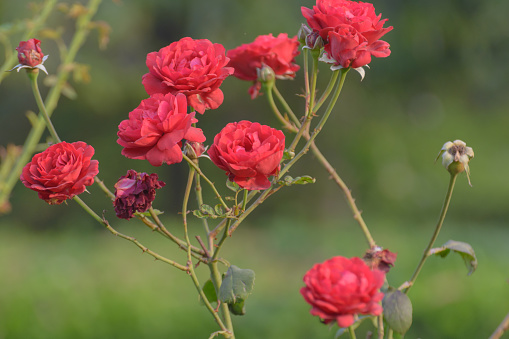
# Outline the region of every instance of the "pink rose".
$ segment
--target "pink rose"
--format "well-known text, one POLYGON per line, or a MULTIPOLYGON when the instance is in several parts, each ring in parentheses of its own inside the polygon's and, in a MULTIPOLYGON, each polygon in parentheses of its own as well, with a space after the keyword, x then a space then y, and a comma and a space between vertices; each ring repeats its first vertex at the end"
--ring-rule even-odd
POLYGON ((187 101, 185 95, 181 94, 174 95, 170 93, 165 95, 158 93, 142 101, 138 107, 129 113, 129 119, 122 121, 119 125, 118 138, 117 143, 124 147, 122 154, 128 158, 148 160, 152 166, 160 166, 164 163, 171 164, 181 162, 183 158, 182 153, 182 140, 205 142, 205 137, 201 129, 191 126, 198 121, 195 117, 195 112, 187 113, 187 101))
POLYGON ((125 176, 120 177, 118 181, 115 185, 115 196, 114 205, 117 217, 128 220, 133 217, 135 212, 146 212, 151 206, 156 194, 156 189, 162 188, 166 185, 163 181, 159 181, 157 174, 138 173, 132 169, 127 172, 125 176))
POLYGON ((216 135, 208 153, 213 163, 228 174, 230 180, 236 182, 239 186, 248 190, 263 190, 269 188, 271 184, 267 177, 277 174, 280 168, 280 162, 282 158, 285 145, 285 136, 281 131, 258 123, 254 123, 247 121, 240 121, 240 122, 229 123, 220 133, 216 135))
POLYGON ((328 42, 328 32, 340 25, 346 24, 351 26, 366 38, 368 45, 376 41, 388 32, 394 28, 392 26, 385 28, 383 26, 388 19, 381 20, 381 14, 376 15, 373 4, 368 3, 343 0, 317 0, 316 5, 311 9, 305 7, 301 7, 301 12, 306 19, 308 24, 313 30, 318 31, 323 40, 328 42))
POLYGON ((86 186, 91 186, 94 182, 94 177, 99 173, 97 160, 91 160, 94 153, 94 148, 81 141, 72 143, 62 142, 51 146, 41 153, 34 155, 31 162, 26 165, 23 169, 20 178, 23 184, 27 187, 37 192, 40 199, 44 200, 49 204, 60 204, 64 201, 84 192, 86 186))
POLYGON ((321 59, 336 65, 340 65, 345 68, 351 67, 356 68, 364 66, 371 62, 371 56, 380 57, 386 57, 390 55, 389 44, 383 41, 379 40, 369 44, 367 39, 350 25, 339 25, 327 34, 329 43, 324 47, 325 53, 325 57, 329 60, 321 59))
POLYGON ((34 38, 27 41, 21 41, 16 49, 18 52, 18 60, 20 64, 32 67, 32 68, 42 63, 44 55, 40 47, 40 40, 34 38))
POLYGON ((298 49, 299 45, 296 37, 290 39, 286 33, 282 33, 275 37, 271 34, 258 36, 252 43, 242 45, 234 49, 228 51, 227 56, 231 59, 228 65, 236 69, 233 75, 242 80, 254 81, 255 83, 249 91, 253 99, 257 96, 262 84, 258 81, 258 70, 265 66, 269 66, 274 72, 276 78, 283 79, 295 78, 295 73, 301 68, 295 62, 295 57, 300 53, 298 49))
POLYGON ((224 97, 222 92, 219 88, 225 78, 233 73, 233 68, 226 66, 229 60, 225 55, 225 48, 220 44, 214 44, 205 39, 196 40, 186 37, 163 48, 156 52, 148 53, 146 62, 149 72, 143 76, 142 82, 149 95, 160 93, 164 94, 171 93, 175 95, 180 92, 187 97, 189 105, 193 107, 197 112, 203 114, 206 109, 215 109, 221 105, 224 97))
POLYGON ((330 259, 320 264, 315 264, 305 275, 303 279, 306 286, 301 288, 300 292, 304 298, 312 307, 310 313, 320 317, 326 324, 336 321, 339 327, 350 327, 354 322, 354 314, 372 315, 376 316, 382 313, 380 302, 383 298, 383 294, 378 290, 383 286, 385 274, 379 270, 371 270, 363 260, 355 257, 351 259, 339 256, 330 259))

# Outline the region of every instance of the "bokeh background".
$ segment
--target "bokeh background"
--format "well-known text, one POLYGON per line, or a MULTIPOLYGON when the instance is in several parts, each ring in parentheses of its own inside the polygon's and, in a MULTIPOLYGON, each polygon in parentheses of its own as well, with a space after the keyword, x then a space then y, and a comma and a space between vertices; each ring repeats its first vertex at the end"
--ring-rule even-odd
MULTIPOLYGON (((375 7, 395 28, 383 38, 391 44, 391 57, 374 60, 363 82, 356 73, 350 73, 337 108, 316 142, 350 187, 377 243, 399 254, 395 267, 387 277, 394 287, 409 279, 433 231, 447 187, 448 173, 434 160, 445 141, 462 139, 475 150, 471 165, 472 188, 464 176, 459 178, 438 246, 450 239, 468 242, 475 248, 480 268, 469 277, 460 256, 430 257, 409 295, 414 305, 414 322, 406 338, 484 338, 490 335, 509 310, 509 234, 508 221, 509 181, 508 114, 509 1, 413 1, 376 1, 375 7)), ((114 237, 73 203, 50 207, 18 182, 11 196, 12 212, 0 217, 0 338, 205 338, 217 328, 205 308, 201 306, 188 276, 153 259, 128 242, 114 237)), ((70 81, 79 96, 73 100, 62 97, 52 119, 63 140, 84 141, 95 146, 101 177, 110 188, 129 169, 158 173, 168 186, 158 192, 155 207, 165 211, 163 222, 176 233, 180 233, 179 215, 186 164, 152 168, 145 162, 123 158, 115 141, 118 123, 147 96, 141 83, 147 54, 183 37, 205 38, 231 49, 262 34, 286 32, 294 36, 304 20, 299 7, 312 7, 313 0, 262 0, 102 1, 95 19, 107 22, 112 29, 107 49, 98 48, 98 34, 93 30, 75 61, 89 66, 90 83, 70 81)), ((222 253, 233 264, 256 271, 255 291, 247 301, 247 316, 233 318, 238 338, 333 338, 336 328, 329 329, 309 314, 309 307, 299 294, 303 274, 315 263, 337 255, 361 257, 367 245, 341 193, 309 153, 290 173, 295 176, 307 174, 318 179, 314 185, 285 188, 263 205, 227 241, 222 253)), ((252 101, 246 92, 251 84, 231 77, 221 86, 226 97, 222 107, 198 117, 209 142, 227 122, 247 119, 278 127, 263 96, 252 101)), ((27 78, 22 72, 9 74, 0 85, 0 145, 22 144, 31 126, 24 113, 36 109, 27 78)), ((139 223, 115 221, 113 208, 96 186, 83 198, 98 211, 102 211, 119 231, 135 236, 152 249, 183 263, 186 255, 139 223)), ((14 29, 33 15, 29 1, 0 0, 0 63, 7 49, 15 49, 23 31, 14 29)), ((302 109, 303 76, 301 70, 294 81, 278 81, 278 87, 297 112, 302 109)), ((47 27, 64 30, 63 38, 68 42, 74 30, 74 20, 55 10, 47 27)), ((51 75, 59 64, 56 43, 39 35, 47 59, 46 66, 51 75)), ((203 168, 223 190, 224 174, 205 160, 203 168)), ((325 88, 330 74, 327 65, 320 65, 319 89, 325 88)), ((364 338, 370 324, 362 324, 358 335, 364 338)), ((199 222, 190 225, 199 233, 199 222)), ((205 282, 205 268, 199 277, 205 282)), ((41 85, 44 96, 48 88, 41 85)))

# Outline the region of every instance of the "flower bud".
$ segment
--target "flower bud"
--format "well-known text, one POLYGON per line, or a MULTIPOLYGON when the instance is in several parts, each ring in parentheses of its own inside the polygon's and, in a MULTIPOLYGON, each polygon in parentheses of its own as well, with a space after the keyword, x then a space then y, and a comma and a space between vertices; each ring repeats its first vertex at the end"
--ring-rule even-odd
POLYGON ((197 142, 192 142, 186 141, 185 145, 184 146, 183 151, 186 156, 192 160, 196 159, 202 155, 205 150, 203 143, 197 142))
POLYGON ((271 67, 264 64, 263 63, 261 68, 257 68, 257 72, 258 80, 259 80, 263 83, 269 83, 274 82, 276 76, 272 68, 271 67))
POLYGON ((303 24, 301 24, 301 27, 298 32, 297 37, 299 42, 303 45, 307 44, 306 43, 306 39, 309 34, 313 32, 312 31, 307 25, 303 24))
POLYGON ((46 69, 43 65, 44 61, 47 59, 48 55, 44 55, 40 47, 40 40, 33 38, 26 41, 21 41, 16 49, 18 52, 18 58, 19 64, 9 71, 11 71, 15 69, 19 72, 20 69, 25 68, 32 70, 39 69, 43 71, 48 74, 46 69))
POLYGON ((306 38, 306 46, 304 46, 304 48, 308 48, 314 51, 319 51, 323 46, 324 48, 324 42, 320 35, 318 31, 313 31, 313 32, 309 34, 306 38))
POLYGON ((455 175, 460 173, 464 171, 466 172, 468 181, 470 186, 471 186, 469 175, 469 168, 468 164, 470 159, 474 157, 474 152, 472 148, 466 146, 466 143, 460 140, 456 140, 453 142, 446 142, 443 146, 436 159, 437 161, 440 156, 442 156, 442 164, 451 174, 455 175))

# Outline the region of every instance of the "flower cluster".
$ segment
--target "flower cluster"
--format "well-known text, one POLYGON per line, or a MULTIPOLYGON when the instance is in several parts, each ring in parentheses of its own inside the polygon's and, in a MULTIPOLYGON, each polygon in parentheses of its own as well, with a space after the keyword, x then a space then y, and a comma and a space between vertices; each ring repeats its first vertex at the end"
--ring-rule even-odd
POLYGON ((306 286, 299 291, 304 298, 312 307, 310 313, 321 318, 325 324, 336 321, 339 327, 350 327, 354 322, 354 315, 359 314, 378 316, 383 312, 380 303, 383 297, 383 293, 379 291, 384 282, 385 273, 377 269, 371 270, 363 260, 355 257, 350 259, 338 256, 319 264, 315 264, 305 275, 303 279, 306 286))
POLYGON ((163 181, 159 181, 157 174, 138 173, 132 169, 128 170, 127 174, 119 179, 115 185, 115 199, 114 204, 117 217, 128 220, 133 217, 135 212, 145 212, 151 207, 156 195, 156 189, 162 188, 166 185, 163 181))
POLYGON ((368 3, 345 0, 317 0, 316 5, 311 8, 302 7, 301 11, 311 29, 321 37, 325 43, 323 61, 330 63, 337 68, 358 68, 370 64, 372 56, 377 57, 386 57, 390 55, 389 44, 379 39, 393 28, 392 26, 385 28, 383 26, 387 19, 381 20, 381 14, 376 16, 374 6, 368 3))

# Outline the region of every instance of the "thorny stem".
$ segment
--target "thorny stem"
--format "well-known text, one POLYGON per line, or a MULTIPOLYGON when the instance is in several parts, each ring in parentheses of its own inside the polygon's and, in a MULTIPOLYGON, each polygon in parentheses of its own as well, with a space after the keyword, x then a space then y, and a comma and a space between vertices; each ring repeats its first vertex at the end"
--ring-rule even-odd
POLYGON ((423 253, 422 257, 418 265, 411 278, 408 282, 408 286, 404 291, 405 295, 409 291, 410 287, 414 284, 427 258, 428 258, 430 249, 432 248, 438 236, 444 221, 451 199, 457 175, 458 174, 451 174, 448 188, 439 219, 432 237, 423 253))
POLYGON ((494 332, 489 338, 490 339, 498 339, 503 335, 505 331, 509 330, 509 312, 506 316, 494 332))
MULTIPOLYGON (((202 190, 203 192, 203 189, 201 185, 200 175, 196 175, 198 176, 195 176, 195 192, 198 204, 198 208, 204 204, 202 190)), ((202 222, 205 230, 208 235, 210 231, 207 218, 202 218, 202 222)), ((213 250, 213 242, 209 237, 208 246, 208 250, 211 251, 213 250)), ((197 167, 198 166, 200 164, 196 163, 197 167)))
POLYGON ((129 241, 133 243, 141 249, 144 253, 148 253, 156 259, 171 265, 180 270, 184 271, 188 271, 188 268, 186 266, 179 264, 174 261, 164 257, 152 251, 140 243, 139 241, 132 237, 123 234, 117 231, 112 227, 111 227, 106 219, 102 218, 93 211, 82 199, 77 196, 76 195, 73 199, 90 215, 97 221, 108 229, 114 235, 129 241))
MULTIPOLYGON (((195 168, 190 165, 188 179, 184 195, 182 207, 182 215, 184 228, 184 232, 187 245, 187 265, 188 271, 190 275, 194 285, 210 313, 212 314, 216 321, 223 331, 227 331, 231 333, 231 335, 225 335, 225 337, 234 338, 233 331, 231 324, 231 318, 229 324, 227 320, 226 314, 222 313, 224 318, 227 323, 227 328, 224 324, 220 318, 217 313, 208 300, 203 291, 194 270, 191 254, 191 246, 188 229, 187 218, 187 207, 188 201, 194 178, 195 172, 195 168)), ((209 267, 214 264, 212 261, 209 265, 209 267)), ((220 273, 217 271, 218 275, 220 273)), ((217 266, 217 262, 215 265, 217 266)))
MULTIPOLYGON (((372 247, 377 246, 370 233, 368 228, 362 217, 360 212, 356 205, 355 200, 352 196, 351 191, 344 182, 332 166, 321 152, 313 141, 311 145, 311 149, 313 153, 318 160, 325 168, 339 187, 343 190, 349 206, 353 213, 354 219, 358 222, 365 237, 371 248, 372 247)), ((332 85, 336 83, 339 72, 334 72, 333 76, 332 76, 326 91, 319 101, 320 106, 323 98, 324 100, 329 94, 332 89, 332 85)), ((275 86, 273 88, 278 98, 285 109, 292 115, 293 114, 286 101, 277 90, 275 86)), ((267 96, 270 105, 276 114, 276 116, 280 116, 279 110, 275 104, 271 99, 272 97, 267 96)), ((309 135, 305 132, 304 137, 309 140, 309 135)), ((297 121, 296 125, 300 128, 301 124, 297 121)))

